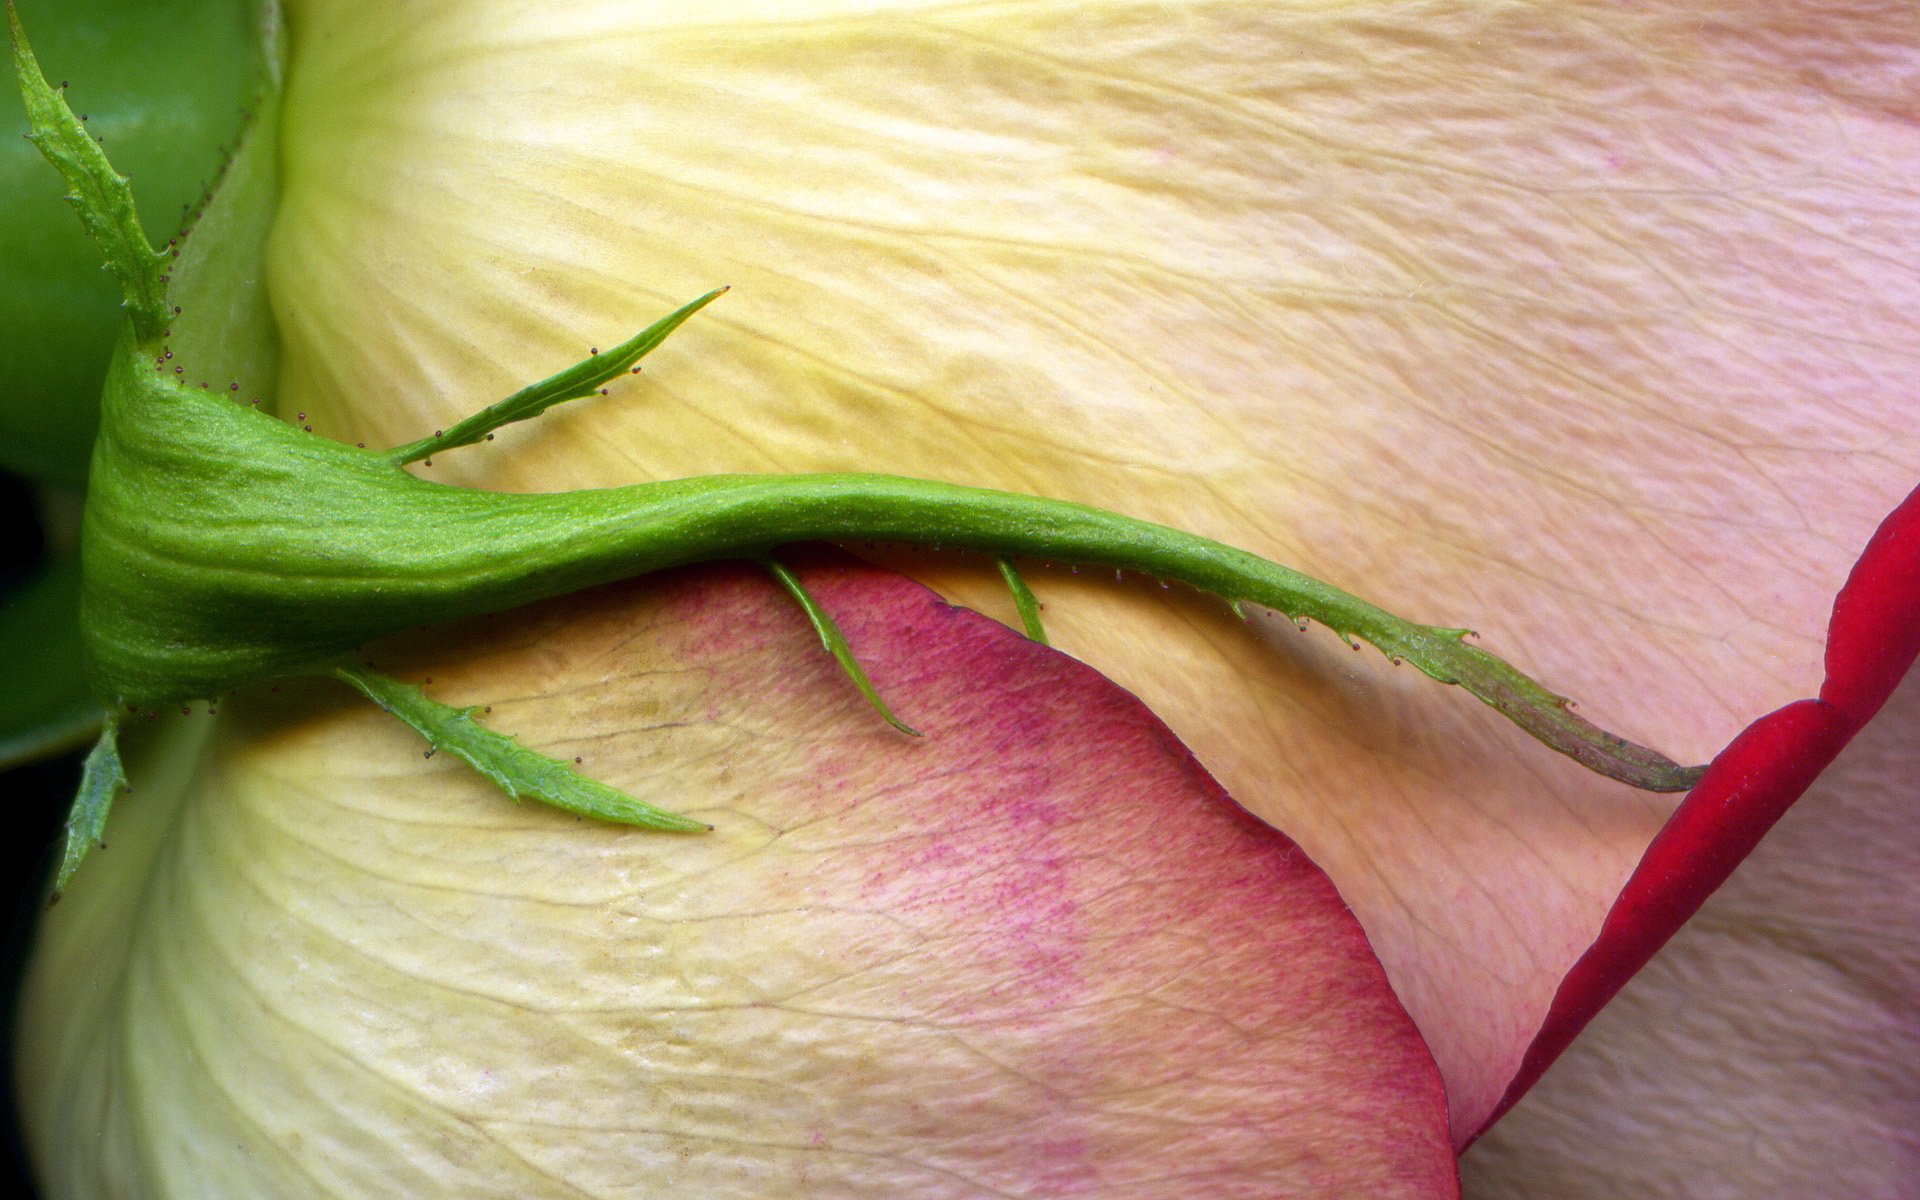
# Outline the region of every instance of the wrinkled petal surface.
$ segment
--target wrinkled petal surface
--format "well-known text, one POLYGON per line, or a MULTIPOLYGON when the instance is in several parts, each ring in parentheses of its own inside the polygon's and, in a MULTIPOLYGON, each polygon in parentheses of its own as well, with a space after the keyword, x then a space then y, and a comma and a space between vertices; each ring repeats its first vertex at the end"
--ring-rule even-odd
MULTIPOLYGON (((285 204, 270 266, 288 348, 286 406, 346 441, 408 442, 721 283, 736 291, 650 360, 646 378, 434 465, 437 477, 528 491, 738 470, 876 469, 1067 496, 1201 532, 1290 563, 1425 622, 1463 624, 1623 734, 1699 762, 1759 716, 1818 689, 1827 609, 1873 528, 1920 476, 1912 407, 1919 306, 1919 11, 1897 0, 1484 3, 841 2, 527 5, 500 0, 365 5, 296 1, 285 204)), ((1442 1067, 1462 1142, 1498 1110, 1559 990, 1674 803, 1584 776, 1458 696, 1319 637, 1241 626, 1214 603, 1053 571, 1034 578, 1057 642, 1143 697, 1239 799, 1301 843, 1351 902, 1442 1067)), ((913 569, 956 599, 1010 617, 990 570, 922 560, 913 569)))
MULTIPOLYGON (((1784 706, 1746 727, 1716 758, 1648 848, 1602 925, 1600 934, 1564 978, 1546 1020, 1526 1054, 1495 1116, 1524 1094, 1581 1029, 1728 878, 1765 835, 1883 707, 1920 654, 1920 493, 1917 489, 1878 527, 1835 600, 1825 654, 1826 675, 1818 695, 1784 706)), ((1920 1087, 1920 1067, 1902 1065, 1892 1075, 1920 1087)), ((1920 758, 1908 764, 1908 774, 1920 775, 1920 758)))
POLYGON ((1786 1196, 1905 1200, 1920 1177, 1920 900, 1913 884, 1920 867, 1920 673, 1916 673, 1726 885, 1599 1017, 1529 1095, 1464 1158, 1469 1195, 1484 1200, 1605 1200, 1625 1196, 1683 1196, 1699 1200, 1786 1196))
POLYGON ((735 565, 678 573, 459 628, 381 661, 454 703, 490 704, 486 720, 629 791, 714 822, 712 834, 683 836, 613 828, 510 802, 370 706, 307 692, 237 698, 197 736, 181 721, 128 766, 150 785, 122 800, 114 844, 91 858, 47 923, 26 1002, 25 1088, 35 1150, 58 1195, 831 1198, 1445 1197, 1458 1194, 1439 1073, 1343 902, 1297 847, 1235 806, 1146 708, 1092 671, 890 573, 835 557, 802 570, 885 692, 928 736, 909 740, 880 722, 841 675, 795 605, 758 570, 735 565))

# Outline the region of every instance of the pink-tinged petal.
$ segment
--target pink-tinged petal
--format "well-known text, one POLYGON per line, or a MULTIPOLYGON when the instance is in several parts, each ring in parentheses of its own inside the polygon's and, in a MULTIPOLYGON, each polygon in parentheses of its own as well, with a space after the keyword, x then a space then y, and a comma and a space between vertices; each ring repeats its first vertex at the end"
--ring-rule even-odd
POLYGON ((64 1195, 106 1195, 139 1178, 143 1195, 787 1198, 1342 1197, 1438 1200, 1458 1194, 1440 1076, 1344 902, 1298 847, 1233 804, 1151 712, 1091 670, 896 576, 835 554, 793 557, 884 693, 926 736, 896 734, 854 692, 791 601, 759 570, 733 564, 679 572, 412 639, 375 657, 451 702, 492 705, 485 719, 636 794, 713 822, 710 835, 674 836, 585 823, 540 807, 518 807, 369 706, 308 695, 263 713, 263 694, 230 700, 174 812, 157 763, 130 763, 163 785, 108 851, 94 856, 47 922, 26 1000, 25 1096, 36 1155, 64 1195))
MULTIPOLYGON (((718 2, 690 21, 677 6, 462 0, 368 22, 363 5, 295 3, 285 203, 270 266, 286 334, 286 403, 346 440, 409 441, 721 282, 736 289, 650 360, 645 380, 435 465, 438 477, 515 490, 743 470, 886 470, 1061 495, 1198 531, 1290 563, 1427 622, 1467 626, 1606 725, 1692 762, 1711 758, 1758 718, 1817 691, 1830 605, 1873 530, 1920 479, 1913 387, 1919 332, 1920 10, 1902 0, 1287 4, 718 2)), ((1292 836, 1337 882, 1442 1066, 1462 1143, 1497 1111, 1551 1015, 1535 1065, 1574 1023, 1554 1003, 1675 805, 1590 778, 1502 726, 1473 701, 1289 627, 1244 629, 1213 603, 1066 573, 1035 573, 1056 642, 1143 698, 1245 805, 1292 836)), ((912 569, 956 600, 1010 617, 992 570, 923 560, 912 569)), ((1741 820, 1698 869, 1723 869, 1763 822, 1741 820)))
POLYGON ((1463 1160, 1468 1194, 1480 1200, 1605 1200, 1630 1196, 1724 1200, 1799 1196, 1808 1200, 1910 1200, 1920 1179, 1920 888, 1920 673, 1912 673, 1883 710, 1680 933, 1634 978, 1535 1087, 1463 1160))

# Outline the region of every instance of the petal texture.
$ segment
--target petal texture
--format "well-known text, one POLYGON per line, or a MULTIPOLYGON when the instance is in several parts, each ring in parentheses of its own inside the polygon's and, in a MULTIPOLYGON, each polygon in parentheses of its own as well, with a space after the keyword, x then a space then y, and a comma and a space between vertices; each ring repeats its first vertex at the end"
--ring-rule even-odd
MULTIPOLYGON (((1818 697, 1792 703, 1750 725, 1723 751, 1653 841, 1602 925, 1601 933, 1563 980, 1552 1008, 1495 1116, 1527 1091, 1579 1031, 1711 895, 1887 701, 1920 654, 1920 491, 1914 493, 1879 526, 1836 600, 1827 640, 1826 677, 1818 697)), ((1827 853, 1844 859, 1849 842, 1842 836, 1827 853)))
POLYGON ((1915 674, 1726 885, 1599 1017, 1529 1095, 1464 1158, 1470 1196, 1499 1200, 1552 1196, 1578 1200, 1635 1195, 1717 1200, 1780 1196, 1892 1200, 1910 1197, 1920 1172, 1920 906, 1911 883, 1920 868, 1920 674, 1915 674))
POLYGON ((486 719, 627 789, 715 823, 708 836, 649 835, 511 803, 368 706, 309 693, 239 697, 214 721, 181 722, 130 767, 157 785, 122 801, 129 826, 88 863, 48 922, 26 1001, 25 1089, 36 1154, 61 1196, 864 1197, 1444 1197, 1458 1194, 1440 1076, 1346 906, 1297 847, 1235 806, 1143 706, 1088 669, 892 574, 833 556, 801 572, 924 740, 895 734, 852 691, 791 601, 756 570, 732 565, 679 573, 465 626, 379 658, 455 703, 492 704, 486 719))
MULTIPOLYGON (((1132 2, 574 4, 562 8, 486 0, 365 6, 307 0, 290 5, 295 46, 286 132, 288 190, 270 265, 288 350, 286 403, 331 435, 376 444, 410 441, 721 282, 737 290, 650 361, 646 380, 431 468, 447 479, 532 491, 715 471, 872 468, 1062 495, 1192 529, 1292 563, 1423 621, 1481 626, 1490 646, 1584 703, 1589 716, 1684 759, 1706 759, 1755 718, 1816 690, 1830 602, 1871 531, 1920 475, 1910 401, 1919 308, 1915 9, 1897 0, 1695 0, 1660 4, 1132 2)), ((1239 799, 1297 839, 1348 897, 1443 1068, 1462 1142, 1498 1110, 1559 990, 1672 807, 1555 762, 1473 704, 1320 638, 1241 626, 1210 603, 1058 572, 1035 577, 1056 641, 1145 699, 1239 799)), ((952 597, 1010 617, 989 569, 920 559, 911 567, 952 597)))

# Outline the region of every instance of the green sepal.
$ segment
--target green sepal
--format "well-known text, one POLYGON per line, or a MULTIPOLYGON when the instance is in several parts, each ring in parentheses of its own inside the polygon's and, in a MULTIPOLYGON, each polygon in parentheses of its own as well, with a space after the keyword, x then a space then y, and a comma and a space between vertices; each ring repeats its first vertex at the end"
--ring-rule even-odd
POLYGON ((1043 645, 1050 645, 1042 620, 1039 602, 1012 562, 1003 556, 996 560, 999 571, 1011 595, 1023 625, 1026 636, 1033 641, 1043 645))
POLYGON ((451 448, 477 443, 504 425, 532 418, 561 403, 594 395, 606 384, 636 368, 634 364, 651 352, 693 315, 729 290, 723 287, 711 291, 662 318, 618 346, 604 352, 595 352, 588 358, 497 403, 432 436, 388 452, 396 463, 412 463, 451 448))
POLYGON ((117 721, 110 717, 104 723, 97 741, 85 760, 79 789, 65 825, 61 854, 51 896, 57 900, 87 855, 96 847, 105 848, 104 831, 114 800, 128 785, 117 747, 117 721))
POLYGON ((897 717, 883 699, 854 655, 844 635, 832 617, 818 602, 789 568, 770 555, 759 558, 761 564, 800 605, 825 649, 831 654, 858 691, 882 718, 900 732, 915 737, 923 736, 897 717))
MULTIPOLYGON (((277 20, 272 0, 16 0, 38 63, 52 81, 80 73, 66 101, 86 117, 86 130, 104 138, 117 170, 131 178, 142 226, 157 244, 177 237, 199 207, 248 124, 272 78, 277 20)), ((36 481, 77 489, 85 485, 105 371, 126 318, 118 282, 101 268, 100 254, 63 197, 68 193, 27 138, 27 114, 10 70, 0 96, 0 306, 0 468, 36 481)), ((176 245, 163 245, 169 254, 170 294, 179 306, 176 245)))
POLYGON ((163 277, 166 256, 153 249, 142 229, 128 180, 114 169, 101 147, 66 103, 64 96, 46 81, 27 41, 12 0, 7 0, 6 9, 16 74, 32 131, 28 137, 55 167, 71 190, 70 199, 120 286, 125 307, 138 339, 146 343, 164 336, 171 317, 163 277))
POLYGON ((676 832, 705 832, 713 828, 708 824, 661 809, 576 772, 571 765, 528 749, 509 736, 487 728, 475 720, 476 708, 458 708, 432 700, 417 687, 370 668, 343 664, 331 672, 419 733, 435 751, 443 750, 462 760, 512 798, 527 797, 580 816, 659 831, 676 832))

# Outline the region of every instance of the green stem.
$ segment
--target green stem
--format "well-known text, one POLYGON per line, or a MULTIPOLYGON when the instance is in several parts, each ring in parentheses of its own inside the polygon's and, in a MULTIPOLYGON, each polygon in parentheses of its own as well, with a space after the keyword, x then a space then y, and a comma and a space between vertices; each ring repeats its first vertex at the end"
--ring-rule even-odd
POLYGON ((1331 585, 1210 539, 1075 503, 884 475, 714 476, 609 489, 520 496, 463 489, 417 480, 381 454, 333 443, 183 385, 138 361, 109 385, 88 520, 88 637, 97 682, 111 699, 142 704, 217 693, 241 682, 308 671, 373 637, 448 618, 485 612, 671 566, 728 557, 758 558, 783 543, 811 540, 900 541, 1127 569, 1321 623, 1478 696, 1541 741, 1603 774, 1651 790, 1684 790, 1700 773, 1595 727, 1568 709, 1565 701, 1501 660, 1461 640, 1466 631, 1411 623, 1331 585))
MULTIPOLYGON (((697 826, 580 776, 398 681, 338 662, 363 641, 427 623, 499 609, 666 567, 731 556, 761 559, 801 602, 826 646, 895 725, 827 615, 769 553, 783 543, 811 540, 881 540, 974 548, 996 555, 1030 635, 1041 639, 1037 603, 1006 560, 1015 555, 1122 568, 1183 582, 1240 606, 1250 602, 1363 639, 1441 682, 1462 686, 1549 746, 1606 775, 1652 791, 1684 791, 1702 773, 1596 727, 1514 667, 1462 640, 1466 631, 1411 623, 1333 586, 1212 540, 1071 502, 881 475, 722 476, 546 495, 507 495, 442 486, 409 475, 401 465, 491 436, 492 430, 592 392, 627 369, 718 293, 701 297, 614 348, 529 387, 434 436, 382 454, 331 443, 189 386, 164 342, 172 318, 162 261, 142 233, 128 185, 38 68, 8 0, 15 63, 35 141, 67 182, 81 218, 121 285, 130 323, 107 380, 83 534, 83 626, 95 694, 112 709, 211 696, 252 680, 331 672, 515 795, 531 794, 579 813, 670 829, 697 826)), ((113 798, 124 785, 110 722, 89 760, 58 875, 63 885, 100 833, 113 798)))

